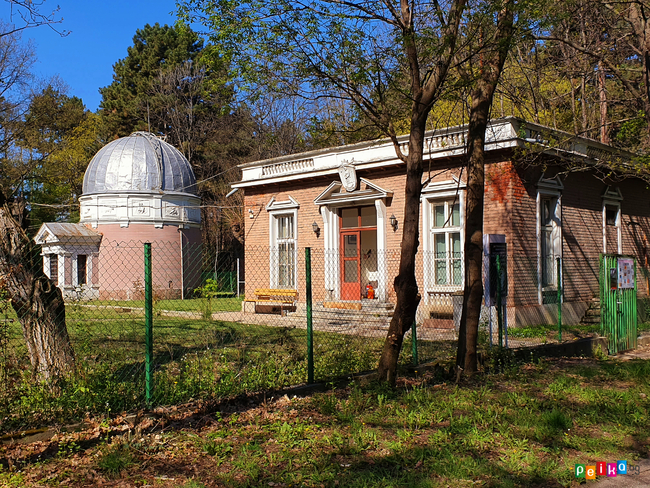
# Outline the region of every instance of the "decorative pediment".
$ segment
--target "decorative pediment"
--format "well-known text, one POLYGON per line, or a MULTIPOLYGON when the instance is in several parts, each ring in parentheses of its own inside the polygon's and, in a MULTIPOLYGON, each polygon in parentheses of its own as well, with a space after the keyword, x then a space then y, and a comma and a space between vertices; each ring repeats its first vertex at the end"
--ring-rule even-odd
POLYGON ((266 210, 269 211, 283 210, 299 208, 300 204, 293 198, 289 195, 288 200, 284 201, 276 201, 275 197, 272 197, 268 204, 266 206, 266 210))
POLYGON ((40 245, 55 245, 59 244, 82 245, 89 245, 98 246, 102 238, 101 234, 79 223, 44 223, 39 230, 34 238, 35 242, 40 245))
POLYGON ((317 197, 313 202, 317 205, 348 205, 351 203, 364 203, 373 202, 377 200, 389 198, 393 196, 393 192, 389 190, 384 189, 370 181, 364 178, 359 178, 362 187, 364 184, 366 188, 362 188, 349 192, 341 192, 342 183, 335 181, 330 184, 326 190, 317 197))
POLYGON ((618 203, 623 200, 623 197, 620 188, 608 186, 605 191, 602 197, 604 201, 614 202, 618 203))
POLYGON ((545 178, 544 173, 540 178, 537 183, 538 190, 545 190, 551 192, 559 192, 563 190, 564 186, 559 176, 559 175, 549 178, 545 178))
POLYGON ((48 231, 45 225, 43 225, 37 234, 34 238, 34 240, 37 244, 41 245, 45 244, 49 242, 54 242, 57 240, 53 234, 48 231))

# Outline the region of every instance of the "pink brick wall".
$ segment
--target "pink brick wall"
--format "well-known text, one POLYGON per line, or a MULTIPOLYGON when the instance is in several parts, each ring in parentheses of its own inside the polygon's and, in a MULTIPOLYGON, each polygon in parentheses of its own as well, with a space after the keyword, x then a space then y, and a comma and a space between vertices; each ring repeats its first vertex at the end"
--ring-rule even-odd
MULTIPOLYGON (((103 234, 100 250, 98 277, 101 297, 105 299, 140 299, 143 291, 144 277, 144 242, 152 242, 152 274, 154 293, 161 297, 180 297, 183 284, 186 291, 195 288, 200 280, 200 266, 190 266, 189 262, 184 262, 185 270, 184 283, 181 274, 180 234, 177 226, 165 225, 161 228, 157 228, 150 224, 131 224, 124 229, 117 224, 98 225, 97 231, 103 234)), ((182 229, 184 249, 200 246, 201 236, 199 228, 182 229)), ((192 253, 201 256, 198 250, 192 253)))

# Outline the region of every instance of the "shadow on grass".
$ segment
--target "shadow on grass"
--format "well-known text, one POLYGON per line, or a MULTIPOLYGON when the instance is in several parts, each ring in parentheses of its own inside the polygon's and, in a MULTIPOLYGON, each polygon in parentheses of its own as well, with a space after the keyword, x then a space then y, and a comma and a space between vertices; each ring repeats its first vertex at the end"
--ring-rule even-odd
MULTIPOLYGON (((197 336, 202 340, 200 344, 188 345, 166 341, 160 341, 154 346, 153 369, 160 370, 172 363, 178 362, 187 357, 195 355, 220 352, 220 360, 239 361, 252 353, 269 352, 269 347, 274 346, 282 349, 284 354, 293 354, 306 348, 305 331, 288 328, 274 328, 266 330, 264 334, 254 330, 252 334, 245 334, 242 327, 220 322, 216 327, 206 330, 196 329, 197 336)), ((141 355, 141 359, 124 363, 111 374, 116 381, 143 381, 145 372, 145 348, 144 337, 139 340, 130 342, 139 346, 137 352, 141 355)), ((118 344, 124 341, 116 340, 118 344)))

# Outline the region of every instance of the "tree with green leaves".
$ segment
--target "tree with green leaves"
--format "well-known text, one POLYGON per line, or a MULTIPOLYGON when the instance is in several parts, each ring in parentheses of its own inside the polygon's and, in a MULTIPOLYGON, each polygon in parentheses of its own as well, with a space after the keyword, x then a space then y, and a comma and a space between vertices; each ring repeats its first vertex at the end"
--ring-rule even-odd
POLYGON ((17 23, 0 25, 0 130, 2 134, 2 143, 0 147, 0 163, 2 167, 2 190, 0 194, 0 285, 6 292, 20 322, 34 373, 44 380, 55 380, 75 369, 75 355, 66 329, 65 308, 62 292, 43 272, 39 254, 33 241, 28 237, 23 228, 26 203, 20 192, 25 178, 31 173, 33 166, 25 163, 24 152, 19 143, 28 132, 22 117, 24 87, 30 83, 29 67, 34 58, 31 47, 22 43, 18 35, 21 30, 40 25, 52 25, 56 20, 48 14, 42 14, 42 2, 29 2, 11 1, 16 17, 10 20, 17 23))
POLYGON ((33 95, 22 121, 22 129, 17 142, 21 157, 23 174, 20 180, 20 186, 14 190, 31 203, 31 209, 29 217, 30 225, 38 227, 45 221, 60 220, 70 216, 70 206, 76 202, 81 193, 83 174, 88 161, 100 146, 98 137, 83 141, 83 150, 79 145, 80 140, 75 141, 88 125, 88 119, 97 120, 97 116, 88 112, 79 98, 66 95, 61 88, 56 88, 50 84, 40 92, 33 95), (70 145, 77 145, 81 153, 76 156, 75 164, 70 164, 70 145), (63 157, 64 151, 68 156, 63 157))
MULTIPOLYGON (((159 77, 161 72, 196 61, 203 47, 203 40, 189 28, 182 24, 174 26, 162 25, 156 23, 137 30, 132 45, 127 50, 128 55, 113 66, 114 71, 113 82, 100 90, 102 97, 100 107, 106 119, 109 132, 114 138, 126 136, 135 131, 149 129, 150 113, 159 109, 152 98, 152 86, 159 77)), ((166 133, 165 124, 155 120, 156 124, 150 128, 153 133, 166 133)))
POLYGON ((208 28, 211 41, 221 56, 228 60, 238 81, 252 90, 269 91, 315 102, 327 98, 341 101, 349 111, 359 110, 386 136, 392 140, 397 157, 406 164, 406 172, 404 217, 399 271, 394 283, 397 301, 379 364, 379 378, 393 384, 396 379, 398 357, 405 334, 413 324, 420 297, 415 275, 415 258, 419 242, 420 197, 422 188, 424 142, 428 116, 441 94, 442 87, 456 54, 459 28, 466 0, 451 0, 440 2, 370 0, 363 2, 343 2, 335 0, 311 0, 306 2, 245 0, 204 2, 199 0, 180 0, 179 12, 185 19, 202 23, 208 28), (407 149, 397 140, 401 132, 409 132, 407 149))

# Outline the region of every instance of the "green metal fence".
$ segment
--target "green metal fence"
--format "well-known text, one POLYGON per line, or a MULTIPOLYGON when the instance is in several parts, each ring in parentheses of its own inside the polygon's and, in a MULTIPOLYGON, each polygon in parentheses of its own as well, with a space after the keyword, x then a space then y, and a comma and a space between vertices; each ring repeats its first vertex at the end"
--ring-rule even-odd
MULTIPOLYGON (((315 381, 326 381, 376 368, 396 300, 392 284, 399 266, 399 251, 362 252, 356 263, 354 288, 337 255, 322 250, 247 248, 245 256, 209 257, 201 247, 178 249, 179 243, 103 242, 99 255, 81 258, 83 247, 60 257, 42 256, 46 272, 54 275, 65 297, 66 326, 76 358, 70 374, 45 384, 33 372, 19 319, 8 298, 0 300, 0 431, 102 414, 204 399, 217 399, 315 381), (87 263, 85 273, 79 270, 79 262, 87 263)), ((586 313, 584 303, 599 295, 598 270, 598 262, 585 269, 584 263, 556 262, 556 287, 540 288, 537 260, 516 256, 501 267, 508 290, 501 299, 482 309, 479 336, 479 348, 532 346, 599 333, 601 324, 576 325, 586 313)), ((400 360, 403 366, 434 360, 454 361, 462 303, 462 255, 439 253, 418 253, 417 279, 422 298, 414 326, 406 337, 400 360)))
POLYGON ((636 260, 631 256, 610 254, 600 256, 600 269, 601 285, 600 289, 601 309, 601 330, 603 335, 608 338, 609 350, 610 354, 615 354, 619 352, 635 348, 637 344, 637 289, 636 260))

